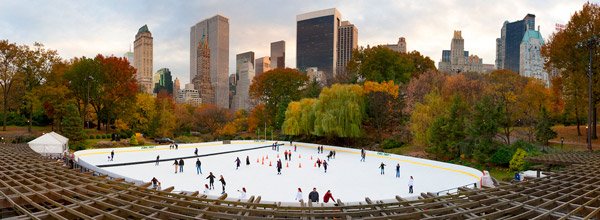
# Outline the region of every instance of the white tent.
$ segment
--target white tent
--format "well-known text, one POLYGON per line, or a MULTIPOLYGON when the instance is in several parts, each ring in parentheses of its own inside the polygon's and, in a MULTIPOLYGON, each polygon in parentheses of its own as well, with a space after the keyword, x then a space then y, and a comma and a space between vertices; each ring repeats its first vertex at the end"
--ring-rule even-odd
POLYGON ((67 151, 68 147, 68 138, 64 137, 59 134, 54 132, 50 132, 43 135, 29 142, 28 143, 30 148, 36 152, 44 155, 48 155, 59 156, 63 154, 63 152, 67 151))

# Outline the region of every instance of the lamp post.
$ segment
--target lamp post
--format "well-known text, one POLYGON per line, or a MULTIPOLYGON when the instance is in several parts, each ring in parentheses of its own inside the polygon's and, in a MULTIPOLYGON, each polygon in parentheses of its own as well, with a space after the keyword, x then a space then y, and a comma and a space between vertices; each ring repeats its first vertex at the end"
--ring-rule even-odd
POLYGON ((592 117, 593 105, 592 98, 593 100, 592 87, 592 79, 593 75, 592 68, 592 64, 594 52, 595 47, 599 44, 600 40, 596 34, 585 40, 577 43, 576 47, 579 48, 587 47, 589 51, 588 76, 588 118, 587 123, 588 121, 587 130, 587 147, 589 151, 592 151, 591 137, 592 137, 591 133, 592 129, 592 117))

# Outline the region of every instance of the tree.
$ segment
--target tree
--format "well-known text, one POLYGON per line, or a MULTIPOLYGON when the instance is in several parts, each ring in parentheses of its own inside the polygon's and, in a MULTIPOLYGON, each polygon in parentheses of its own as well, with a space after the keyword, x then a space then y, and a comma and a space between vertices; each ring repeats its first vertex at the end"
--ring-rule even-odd
POLYGON ((509 70, 497 70, 490 73, 489 78, 490 84, 487 93, 494 97, 494 101, 499 104, 503 111, 503 117, 500 118, 500 125, 502 129, 502 137, 506 144, 510 145, 512 132, 515 126, 515 122, 522 116, 522 111, 519 109, 517 104, 519 95, 523 94, 523 89, 527 82, 527 78, 521 76, 509 70))
POLYGON ((347 70, 350 75, 356 75, 371 81, 380 82, 392 80, 397 84, 404 84, 409 82, 410 78, 428 70, 435 70, 434 63, 427 57, 421 56, 418 52, 404 53, 398 53, 386 47, 380 46, 369 48, 361 48, 353 52, 352 58, 347 65, 347 70))
POLYGON ((173 137, 173 131, 176 125, 176 120, 175 116, 173 112, 175 103, 174 105, 172 98, 165 96, 160 96, 155 99, 156 111, 156 115, 152 120, 152 124, 150 130, 151 130, 150 134, 155 136, 162 137, 173 137))
POLYGON ((435 154, 438 158, 453 159, 461 157, 461 150, 460 146, 465 138, 465 121, 464 116, 467 112, 466 106, 462 101, 460 97, 456 95, 453 99, 448 115, 441 115, 436 118, 431 126, 427 130, 427 140, 430 145, 428 152, 435 154))
POLYGON ((280 108, 284 111, 290 101, 295 101, 301 99, 302 90, 301 88, 305 85, 308 79, 306 75, 301 73, 294 69, 286 68, 280 68, 268 71, 253 78, 250 88, 250 96, 264 104, 269 117, 271 118, 275 118, 280 108))
POLYGON ((88 106, 92 100, 97 99, 94 101, 98 102, 101 95, 101 86, 104 80, 105 80, 101 70, 101 64, 96 60, 90 58, 83 57, 79 58, 75 58, 72 62, 72 64, 69 69, 65 72, 64 76, 68 84, 68 86, 77 101, 83 105, 78 108, 80 115, 83 119, 83 123, 88 122, 88 106))
POLYGON ((76 143, 84 139, 84 135, 82 127, 83 123, 81 118, 77 112, 77 107, 72 103, 66 104, 66 114, 62 122, 62 126, 64 135, 72 141, 76 143))
POLYGON ((217 129, 221 128, 228 122, 232 119, 231 114, 227 109, 221 108, 213 104, 203 104, 194 110, 194 120, 195 128, 200 132, 205 134, 216 133, 217 129))
POLYGON ((363 88, 366 94, 366 112, 368 117, 367 121, 373 125, 377 130, 377 134, 378 139, 381 139, 381 134, 385 132, 383 130, 394 124, 400 124, 401 116, 401 108, 398 107, 400 102, 399 95, 399 86, 395 84, 392 80, 386 82, 378 83, 370 81, 366 81, 363 86, 363 88))
POLYGON ((512 158, 509 165, 510 169, 514 171, 518 171, 525 170, 526 166, 526 161, 523 159, 527 156, 527 152, 524 150, 520 148, 518 148, 512 158))
POLYGON ((473 156, 481 162, 487 162, 488 158, 496 148, 496 144, 495 137, 500 127, 500 121, 503 116, 502 107, 495 103, 492 97, 488 96, 484 96, 480 101, 476 103, 470 120, 466 127, 466 138, 463 150, 460 150, 468 157, 473 156))
POLYGON ((437 117, 444 114, 447 110, 445 107, 446 104, 438 92, 435 90, 426 95, 425 95, 423 103, 417 103, 415 107, 410 116, 409 128, 413 136, 413 144, 420 146, 427 146, 427 130, 432 124, 437 117))
POLYGON ((8 40, 0 40, 0 87, 2 87, 3 103, 3 131, 6 131, 7 115, 8 108, 11 90, 15 84, 16 76, 19 70, 17 63, 17 59, 22 56, 22 52, 16 44, 8 42, 8 40))
POLYGON ((522 94, 518 95, 517 107, 522 114, 520 118, 521 121, 520 126, 527 126, 527 132, 530 142, 532 142, 535 132, 536 120, 540 114, 541 109, 547 109, 550 104, 550 91, 540 80, 534 79, 529 79, 523 90, 522 94))
MULTIPOLYGON (((588 85, 587 72, 589 58, 589 52, 587 47, 577 47, 578 43, 583 42, 589 39, 593 36, 600 36, 600 5, 596 3, 588 3, 584 4, 582 9, 574 13, 564 29, 551 35, 546 45, 542 49, 542 53, 548 60, 545 67, 550 70, 555 69, 559 70, 563 81, 566 106, 567 109, 574 109, 577 122, 578 135, 582 135, 579 127, 581 114, 587 107, 582 108, 581 104, 587 102, 588 92, 583 85, 588 85)), ((594 107, 600 99, 600 69, 598 66, 600 62, 600 56, 596 55, 593 58, 594 67, 592 92, 595 98, 591 99, 594 107)), ((593 124, 592 129, 593 137, 596 137, 596 108, 590 109, 593 114, 592 120, 593 124)))
POLYGON ((60 58, 55 50, 46 50, 42 44, 36 42, 34 45, 34 49, 30 49, 29 46, 25 45, 20 46, 22 54, 18 60, 19 70, 23 75, 23 80, 25 87, 25 104, 29 111, 28 126, 28 131, 31 132, 31 128, 33 121, 33 115, 35 103, 39 102, 38 97, 35 93, 35 89, 41 86, 51 72, 55 64, 60 62, 60 58))
POLYGON ((552 126, 550 118, 547 111, 545 107, 542 107, 540 113, 540 114, 537 125, 535 127, 535 132, 536 140, 541 144, 545 146, 549 145, 548 144, 548 140, 549 140, 556 137, 557 133, 551 129, 552 126))
POLYGON ((306 98, 299 101, 293 102, 289 104, 285 114, 286 118, 284 123, 282 127, 283 133, 287 135, 311 135, 314 131, 315 117, 315 113, 314 109, 317 99, 311 98, 306 98))
POLYGON ((52 128, 54 131, 54 125, 57 125, 59 131, 61 131, 61 122, 66 113, 66 105, 72 101, 74 101, 71 97, 70 90, 68 89, 68 85, 64 77, 65 71, 69 68, 69 64, 64 62, 60 62, 53 65, 53 69, 47 77, 46 76, 45 82, 42 86, 36 89, 35 93, 39 98, 42 103, 45 113, 52 121, 52 128))
POLYGON ((406 96, 405 100, 406 104, 403 109, 403 113, 408 114, 412 113, 414 108, 417 103, 423 103, 425 96, 434 90, 441 91, 443 85, 446 78, 445 74, 441 73, 437 71, 427 71, 417 76, 411 80, 406 87, 406 96))
POLYGON ((336 137, 350 137, 352 138, 361 136, 361 129, 362 121, 365 115, 365 109, 364 92, 361 86, 355 85, 345 85, 335 84, 330 87, 323 89, 318 100, 315 104, 315 123, 314 134, 319 136, 336 137))
POLYGON ((157 113, 156 108, 155 99, 152 95, 144 93, 136 93, 136 100, 133 104, 132 109, 131 116, 126 118, 127 123, 132 130, 136 132, 142 132, 148 134, 150 130, 152 121, 155 117, 157 113))

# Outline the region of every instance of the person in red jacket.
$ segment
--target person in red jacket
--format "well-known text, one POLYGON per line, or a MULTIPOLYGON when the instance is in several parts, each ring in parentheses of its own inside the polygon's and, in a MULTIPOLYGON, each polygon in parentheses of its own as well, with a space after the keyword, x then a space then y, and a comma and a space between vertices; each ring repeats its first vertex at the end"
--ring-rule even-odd
POLYGON ((335 204, 335 200, 332 195, 329 189, 325 194, 323 199, 324 201, 324 203, 328 203, 329 199, 331 199, 333 203, 334 202, 335 204))

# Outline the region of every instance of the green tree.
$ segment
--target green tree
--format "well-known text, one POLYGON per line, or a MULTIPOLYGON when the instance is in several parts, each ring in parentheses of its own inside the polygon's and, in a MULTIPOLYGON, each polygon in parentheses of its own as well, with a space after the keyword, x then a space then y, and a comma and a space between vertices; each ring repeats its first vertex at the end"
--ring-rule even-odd
POLYGON ((413 144, 424 147, 427 146, 427 130, 438 116, 445 114, 447 110, 445 102, 440 95, 436 90, 435 90, 425 95, 423 103, 417 102, 412 112, 410 117, 409 128, 413 136, 413 144))
POLYGON ((466 143, 462 146, 465 148, 461 151, 467 156, 473 156, 481 162, 487 162, 490 155, 496 150, 497 144, 494 139, 497 134, 500 125, 499 121, 503 115, 502 108, 494 103, 492 97, 486 96, 475 105, 471 118, 472 117, 467 127, 466 134, 466 143))
POLYGON ((101 86, 104 80, 105 80, 101 70, 101 64, 96 60, 90 58, 83 57, 79 58, 75 58, 72 62, 72 64, 69 69, 65 72, 64 76, 68 84, 68 86, 77 101, 83 105, 78 105, 78 108, 80 115, 83 119, 83 123, 90 121, 88 118, 88 107, 93 100, 99 103, 99 98, 101 95, 101 86))
POLYGON ((286 113, 286 118, 284 123, 282 127, 284 134, 289 135, 309 135, 314 132, 315 114, 314 107, 317 99, 312 99, 305 98, 295 102, 291 102, 288 106, 286 113))
POLYGON ((330 87, 323 89, 318 100, 315 104, 315 123, 314 134, 319 136, 338 137, 359 137, 361 134, 361 127, 363 119, 365 116, 365 108, 364 93, 362 87, 355 85, 345 85, 335 84, 330 87))
POLYGON ((535 127, 535 132, 536 140, 541 144, 545 146, 549 145, 548 144, 548 140, 549 140, 556 137, 557 133, 551 129, 552 126, 550 118, 548 113, 545 107, 542 107, 538 121, 537 125, 535 127))
MULTIPOLYGON (((268 71, 253 78, 249 93, 251 97, 265 104, 266 110, 270 118, 276 118, 278 112, 284 113, 288 103, 291 101, 295 101, 300 99, 302 94, 302 87, 306 85, 308 78, 306 75, 301 73, 294 69, 286 68, 278 68, 273 70, 268 71), (279 104, 284 103, 284 106, 279 104), (281 112, 280 109, 284 109, 281 112)), ((279 123, 283 123, 283 120, 275 120, 279 123)))
POLYGON ((6 131, 7 118, 9 105, 9 101, 11 97, 11 92, 15 86, 17 79, 17 74, 19 70, 18 66, 17 61, 22 55, 22 51, 20 49, 15 43, 11 43, 7 40, 0 40, 0 87, 2 87, 3 103, 3 112, 2 116, 3 124, 3 131, 6 131))
POLYGON ((527 157, 527 152, 524 150, 520 148, 518 148, 512 158, 509 166, 511 170, 516 171, 520 171, 525 170, 526 166, 526 162, 523 158, 527 157))
POLYGON ((459 96, 454 96, 448 115, 442 115, 437 117, 427 131, 427 139, 430 146, 427 150, 431 153, 435 154, 438 158, 451 159, 459 158, 461 154, 461 148, 459 147, 465 139, 465 121, 464 116, 467 112, 466 107, 459 96))
POLYGON ((77 112, 77 107, 72 103, 66 104, 66 114, 62 122, 62 126, 64 135, 72 142, 77 143, 84 139, 84 135, 82 127, 83 123, 81 118, 77 112))
POLYGON ((131 136, 130 139, 129 144, 133 146, 135 146, 139 144, 137 140, 136 136, 135 134, 131 136))

